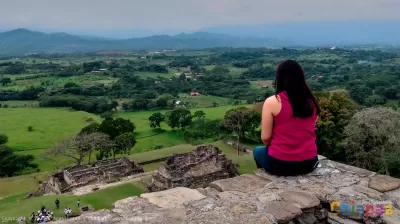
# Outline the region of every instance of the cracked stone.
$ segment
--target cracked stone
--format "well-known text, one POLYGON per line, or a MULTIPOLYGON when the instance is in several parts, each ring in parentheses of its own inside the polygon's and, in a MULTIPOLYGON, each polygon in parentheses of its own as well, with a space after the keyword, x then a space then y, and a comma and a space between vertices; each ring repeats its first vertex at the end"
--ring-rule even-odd
POLYGON ((246 198, 246 194, 238 191, 224 191, 219 193, 218 196, 221 200, 228 201, 236 201, 241 200, 245 198, 246 198))
POLYGON ((204 194, 203 196, 198 190, 181 187, 177 187, 179 188, 173 188, 168 190, 157 192, 142 194, 141 197, 146 199, 151 203, 159 207, 164 208, 184 207, 184 204, 187 202, 199 200, 205 198, 204 194))
POLYGON ((382 200, 382 198, 383 194, 378 191, 375 190, 364 186, 358 185, 354 185, 356 186, 353 186, 354 191, 365 194, 366 195, 370 198, 377 200, 382 200))
POLYGON ((300 208, 296 206, 289 202, 283 201, 272 201, 274 202, 270 202, 265 205, 265 211, 273 215, 279 224, 282 223, 286 223, 294 219, 302 214, 302 212, 300 208))
POLYGON ((245 174, 245 175, 240 176, 232 178, 219 180, 210 183, 210 187, 212 187, 220 191, 237 191, 245 193, 247 192, 251 192, 256 190, 262 188, 271 181, 265 179, 254 175, 245 174))
POLYGON ((259 201, 264 203, 272 201, 278 201, 283 199, 277 194, 275 193, 265 193, 261 195, 258 198, 259 201))
POLYGON ((369 187, 383 193, 385 192, 394 190, 399 188, 400 186, 400 181, 399 179, 384 175, 378 175, 370 177, 369 187))
POLYGON ((319 205, 320 203, 319 199, 315 196, 310 194, 307 194, 303 192, 290 191, 286 191, 279 194, 279 195, 283 200, 295 203, 299 205, 302 209, 306 209, 315 207, 319 205))

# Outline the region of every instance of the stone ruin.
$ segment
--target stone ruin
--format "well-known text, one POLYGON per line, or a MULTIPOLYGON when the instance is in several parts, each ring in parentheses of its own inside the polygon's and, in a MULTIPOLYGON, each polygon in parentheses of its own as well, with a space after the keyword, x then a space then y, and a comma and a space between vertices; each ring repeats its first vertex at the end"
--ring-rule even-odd
POLYGON ((135 174, 144 172, 142 167, 135 162, 130 160, 125 157, 121 157, 123 158, 117 159, 102 160, 94 163, 91 167, 84 165, 78 165, 67 168, 60 172, 50 176, 48 180, 40 185, 35 195, 38 195, 52 193, 59 194, 71 191, 74 188, 87 185, 92 183, 109 181, 113 179, 117 179, 121 177, 129 176, 135 174))
POLYGON ((148 185, 147 190, 149 192, 161 191, 176 187, 184 187, 193 188, 206 187, 211 182, 220 179, 230 178, 238 175, 238 171, 235 164, 232 163, 232 161, 227 159, 224 154, 222 154, 220 149, 212 145, 206 145, 204 146, 199 146, 191 152, 183 154, 175 154, 169 157, 153 176, 152 183, 148 185))
MULTIPOLYGON (((152 224, 177 223, 192 224, 215 224, 219 223, 236 224, 356 224, 400 224, 400 180, 389 176, 380 175, 370 171, 328 160, 320 157, 321 166, 311 173, 306 175, 290 177, 272 176, 262 170, 258 170, 253 174, 247 174, 214 181, 203 188, 194 189, 183 187, 178 187, 163 191, 147 193, 115 202, 112 210, 102 210, 85 214, 77 218, 61 221, 64 224, 130 223, 135 224, 141 223, 152 224), (331 206, 333 202, 344 202, 351 206, 352 201, 361 206, 382 204, 392 206, 392 214, 377 215, 377 210, 367 217, 339 212, 335 213, 331 212, 331 206)), ((194 154, 205 149, 196 149, 194 154)))

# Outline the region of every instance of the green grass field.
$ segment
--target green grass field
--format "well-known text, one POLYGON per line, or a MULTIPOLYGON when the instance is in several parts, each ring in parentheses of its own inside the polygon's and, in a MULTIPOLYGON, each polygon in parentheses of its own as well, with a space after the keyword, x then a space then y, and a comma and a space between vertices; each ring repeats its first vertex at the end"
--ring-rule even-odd
MULTIPOLYGON (((224 106, 233 105, 236 100, 228 98, 214 96, 208 95, 191 96, 187 94, 179 94, 179 99, 181 102, 196 103, 196 107, 203 108, 208 108, 213 106, 213 102, 217 103, 220 106, 224 106)), ((237 101, 241 104, 245 103, 245 101, 237 101)))
MULTIPOLYGON (((120 185, 95 192, 85 195, 78 196, 68 195, 56 195, 36 197, 28 199, 26 194, 21 194, 1 199, 0 200, 0 216, 4 219, 1 221, 6 221, 7 218, 11 219, 23 216, 28 220, 31 213, 36 212, 44 205, 49 209, 53 211, 55 217, 60 218, 64 216, 63 212, 66 207, 71 208, 73 212, 79 212, 77 205, 77 200, 80 199, 81 206, 85 206, 89 205, 96 210, 103 209, 111 209, 114 202, 125 198, 139 195, 144 192, 144 186, 142 183, 134 182, 120 185), (60 209, 56 209, 55 202, 56 198, 60 200, 60 209)), ((1 222, 4 223, 17 223, 11 221, 9 222, 1 222)))
MULTIPOLYGON (((35 163, 39 165, 40 171, 53 171, 75 162, 71 159, 66 157, 53 157, 45 155, 45 151, 53 146, 60 139, 74 135, 87 125, 92 121, 101 122, 101 118, 95 115, 80 111, 78 112, 63 108, 0 108, 0 133, 6 134, 9 138, 8 145, 21 155, 33 155, 35 158, 35 163), (33 131, 28 131, 29 126, 33 126, 33 131)), ((168 147, 178 145, 184 143, 182 130, 171 130, 166 124, 162 124, 162 130, 150 128, 148 118, 154 113, 158 111, 144 111, 142 112, 118 112, 116 116, 131 120, 136 126, 136 133, 137 143, 131 152, 132 154, 152 150, 156 147, 168 147)), ((198 110, 203 110, 206 114, 207 118, 214 119, 223 118, 225 112, 238 106, 223 106, 214 108, 199 108, 191 109, 192 113, 198 110)), ((165 113, 166 111, 159 112, 165 113)))
MULTIPOLYGON (((124 184, 95 192, 85 195, 80 196, 66 195, 60 195, 44 196, 26 199, 28 192, 33 192, 37 187, 39 180, 43 181, 50 173, 38 173, 16 177, 0 179, 0 217, 10 217, 29 216, 30 213, 37 210, 44 205, 55 212, 56 217, 62 217, 63 208, 70 207, 76 211, 76 201, 80 198, 82 206, 89 205, 96 209, 110 209, 115 201, 128 197, 139 195, 144 191, 144 187, 143 183, 136 182, 124 184), (58 198, 61 202, 61 209, 56 211, 54 201, 58 198)), ((235 163, 239 165, 239 171, 241 174, 254 172, 256 168, 252 155, 243 153, 239 156, 236 155, 236 150, 230 146, 220 141, 211 144, 219 147, 224 154, 235 163)), ((137 162, 147 161, 147 160, 167 157, 175 153, 184 153, 189 152, 195 148, 195 146, 184 144, 175 146, 131 155, 130 157, 137 162)), ((152 171, 158 169, 162 162, 148 164, 144 166, 145 171, 152 171)))
POLYGON ((28 101, 0 101, 0 104, 5 104, 9 106, 7 107, 37 107, 39 106, 39 102, 37 101, 31 100, 33 101, 26 100, 28 101))
MULTIPOLYGON (((40 86, 42 83, 54 87, 63 87, 66 83, 71 82, 76 83, 80 85, 101 84, 109 85, 119 80, 117 78, 113 78, 97 74, 84 74, 86 75, 67 77, 61 77, 51 76, 38 78, 34 79, 20 80, 13 80, 12 83, 7 86, 0 86, 0 90, 12 89, 15 90, 22 90, 28 87, 33 86, 40 86)), ((14 77, 13 75, 9 77, 14 77)), ((23 75, 26 76, 28 75, 23 75)))

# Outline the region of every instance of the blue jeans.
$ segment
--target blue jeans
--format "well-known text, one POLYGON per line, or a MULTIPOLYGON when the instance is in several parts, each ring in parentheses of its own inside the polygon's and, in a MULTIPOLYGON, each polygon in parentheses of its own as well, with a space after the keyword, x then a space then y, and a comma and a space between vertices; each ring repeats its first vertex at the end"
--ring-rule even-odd
POLYGON ((303 175, 312 172, 316 168, 319 163, 318 156, 308 160, 302 161, 284 161, 277 159, 273 157, 268 154, 268 148, 265 146, 257 146, 253 151, 253 156, 257 166, 257 168, 262 168, 273 175, 284 176, 290 176, 303 175))

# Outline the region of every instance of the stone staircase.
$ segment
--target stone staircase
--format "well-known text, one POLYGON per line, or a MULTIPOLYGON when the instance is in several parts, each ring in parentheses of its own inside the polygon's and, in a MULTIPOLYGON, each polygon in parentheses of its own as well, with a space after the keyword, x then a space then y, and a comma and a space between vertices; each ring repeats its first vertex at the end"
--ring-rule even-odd
POLYGON ((131 197, 115 202, 113 210, 103 210, 86 214, 76 218, 59 222, 63 223, 85 224, 104 223, 147 223, 151 224, 172 223, 185 223, 220 224, 224 223, 241 224, 357 224, 400 224, 400 180, 392 177, 377 174, 369 171, 320 158, 321 167, 307 175, 291 177, 279 177, 270 175, 261 170, 256 171, 254 175, 247 174, 231 178, 218 180, 211 183, 205 188, 191 189, 183 187, 179 187, 163 191, 143 194, 139 197, 131 197), (389 214, 376 215, 376 209, 368 217, 361 217, 354 213, 331 213, 331 206, 333 202, 341 202, 358 205, 373 205, 377 208, 380 203, 392 207, 385 211, 389 214))

